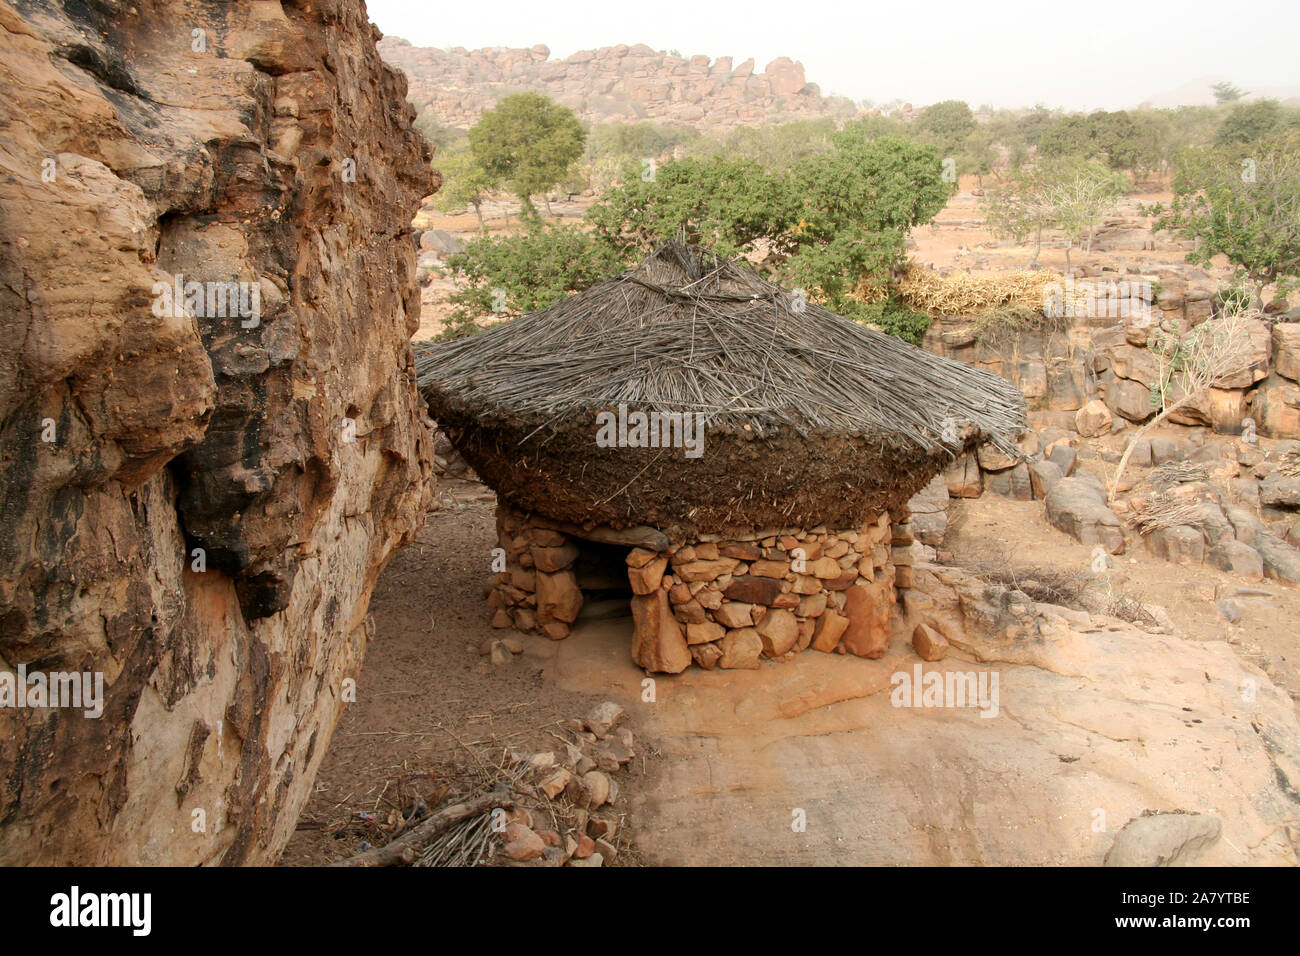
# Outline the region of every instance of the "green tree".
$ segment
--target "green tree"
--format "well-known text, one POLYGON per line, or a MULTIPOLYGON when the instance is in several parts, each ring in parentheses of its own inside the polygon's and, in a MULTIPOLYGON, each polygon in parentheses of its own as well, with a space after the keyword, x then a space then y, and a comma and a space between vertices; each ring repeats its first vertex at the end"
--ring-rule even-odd
POLYGON ((1210 85, 1217 105, 1234 102, 1243 98, 1248 93, 1228 81, 1224 81, 1210 85))
POLYGON ((706 246, 727 257, 752 252, 761 239, 780 247, 787 245, 790 229, 797 220, 798 205, 785 176, 771 173, 752 160, 731 160, 716 158, 689 158, 641 168, 641 174, 608 191, 588 209, 587 218, 597 236, 622 255, 643 254, 673 236, 683 234, 688 241, 706 246))
POLYGON ((1281 105, 1276 100, 1266 99, 1252 103, 1234 105, 1223 120, 1216 134, 1215 143, 1221 146, 1255 142, 1275 133, 1283 126, 1284 117, 1281 105))
POLYGON ((478 123, 469 131, 469 140, 475 160, 490 177, 504 183, 520 200, 524 216, 533 219, 538 217, 530 197, 553 187, 567 177, 572 166, 582 155, 586 133, 572 111, 537 93, 520 93, 505 97, 492 109, 484 112, 478 123))
POLYGON ((524 235, 477 238, 468 243, 463 251, 450 257, 447 263, 460 288, 450 297, 454 307, 449 328, 443 333, 442 338, 458 338, 479 331, 478 320, 485 317, 508 319, 546 307, 569 294, 623 271, 629 260, 617 255, 611 246, 579 228, 538 221, 532 221, 524 235))
POLYGON ((1046 200, 1050 208, 1052 218, 1066 236, 1066 273, 1071 270, 1071 251, 1076 243, 1086 241, 1086 248, 1090 250, 1093 232, 1105 216, 1114 209, 1125 185, 1122 176, 1094 161, 1068 164, 1053 172, 1052 179, 1046 191, 1046 200))
POLYGON ((1197 246, 1186 258, 1191 263, 1209 266, 1214 256, 1223 254, 1253 286, 1253 299, 1259 303, 1264 286, 1276 281, 1300 279, 1300 134, 1292 133, 1263 144, 1253 144, 1247 156, 1240 147, 1184 152, 1176 164, 1173 185, 1174 199, 1155 224, 1155 228, 1171 230, 1178 237, 1195 241, 1197 246))
POLYGON ((1005 181, 987 190, 980 201, 986 216, 986 225, 996 237, 1009 239, 1020 245, 1034 236, 1034 251, 1029 266, 1036 266, 1041 251, 1043 230, 1051 224, 1053 211, 1049 198, 1050 181, 1039 169, 1026 167, 1017 170, 1005 181))
POLYGON ((499 185, 478 163, 472 151, 466 145, 453 149, 436 162, 443 177, 443 183, 435 201, 436 208, 449 212, 472 207, 477 215, 481 232, 487 230, 482 213, 482 205, 488 194, 499 185))
POLYGON ((968 104, 959 100, 946 100, 925 108, 916 121, 916 128, 922 139, 935 145, 947 155, 960 149, 969 135, 976 129, 976 122, 968 104))
POLYGON ((849 296, 861 280, 893 281, 905 260, 907 233, 916 225, 930 221, 944 207, 955 186, 942 180, 940 157, 935 147, 892 136, 865 142, 852 134, 836 138, 836 149, 801 162, 794 170, 795 191, 804 204, 793 238, 796 248, 785 271, 792 282, 825 298, 832 308, 845 313, 857 311, 859 304, 849 296))

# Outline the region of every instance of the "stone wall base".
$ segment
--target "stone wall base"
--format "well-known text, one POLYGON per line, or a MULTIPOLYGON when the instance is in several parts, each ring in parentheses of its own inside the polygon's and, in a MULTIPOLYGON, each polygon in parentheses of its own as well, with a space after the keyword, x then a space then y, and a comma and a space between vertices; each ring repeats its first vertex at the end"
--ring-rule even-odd
POLYGON ((879 659, 888 650, 897 592, 912 587, 911 531, 907 521, 892 522, 886 513, 854 530, 773 529, 737 536, 702 535, 690 541, 670 542, 654 529, 573 529, 499 505, 497 519, 500 550, 496 554, 498 572, 489 596, 494 625, 564 639, 580 612, 584 598, 573 568, 588 541, 627 545, 625 561, 634 626, 632 659, 648 672, 679 673, 694 663, 705 669, 756 668, 763 658, 784 661, 807 649, 879 659))

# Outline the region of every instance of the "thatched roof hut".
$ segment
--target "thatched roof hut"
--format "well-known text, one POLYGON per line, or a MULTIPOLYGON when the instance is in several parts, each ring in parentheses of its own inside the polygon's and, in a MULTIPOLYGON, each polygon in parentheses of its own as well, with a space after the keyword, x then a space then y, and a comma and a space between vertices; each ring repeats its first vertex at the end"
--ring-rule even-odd
POLYGON ((895 512, 961 450, 986 439, 1010 451, 1025 422, 1025 401, 1017 389, 990 373, 928 353, 794 296, 743 265, 676 241, 664 246, 634 269, 531 314, 466 339, 418 348, 417 379, 433 415, 485 482, 514 507, 566 522, 624 527, 642 524, 694 534, 781 527, 853 527, 886 511, 895 512), (654 412, 664 440, 647 442, 635 414, 654 412), (692 445, 691 423, 702 424, 702 448, 692 445))

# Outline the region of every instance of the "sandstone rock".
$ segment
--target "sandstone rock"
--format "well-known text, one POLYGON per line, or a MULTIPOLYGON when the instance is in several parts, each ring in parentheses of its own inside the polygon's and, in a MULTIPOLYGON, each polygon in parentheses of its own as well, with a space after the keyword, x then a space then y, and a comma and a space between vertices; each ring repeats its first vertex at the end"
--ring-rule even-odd
POLYGON ((883 578, 871 585, 858 585, 847 590, 844 612, 849 622, 842 639, 843 645, 848 652, 860 657, 878 658, 884 655, 888 649, 890 637, 890 622, 894 601, 893 588, 888 580, 883 578))
POLYGON ((1300 322, 1277 323, 1272 327, 1273 368, 1277 374, 1293 381, 1300 382, 1300 322))
POLYGON ((1044 499, 1048 521, 1052 526, 1070 535, 1088 547, 1100 545, 1111 554, 1122 553, 1125 545, 1121 520, 1105 505, 1105 493, 1095 485, 1078 476, 1059 480, 1044 499))
POLYGON ((1055 484, 1064 477, 1060 468, 1054 461, 1037 461, 1030 464, 1028 469, 1033 497, 1037 499, 1043 499, 1055 484))
POLYGON ((0 603, 6 608, 0 654, 7 664, 106 674, 102 718, 8 707, 0 717, 1 862, 7 865, 252 865, 273 863, 292 833, 343 707, 342 682, 357 675, 373 630, 366 613, 374 581, 397 547, 413 539, 433 502, 433 431, 415 387, 409 337, 418 325, 419 293, 410 221, 437 181, 398 73, 381 64, 361 4, 341 2, 287 11, 274 4, 227 7, 6 6, 0 38, 4 115, 0 122, 0 326, 5 344, 0 369, 0 532, 0 603), (340 180, 340 161, 362 147, 364 183, 340 180), (187 40, 197 28, 221 48, 195 57, 187 40), (200 303, 170 302, 177 284, 197 283, 200 303), (190 830, 196 808, 207 809, 205 833, 190 830), (192 571, 193 550, 202 548, 207 568, 192 571), (51 442, 41 441, 46 417, 57 425, 51 442))
POLYGON ((1073 474, 1077 458, 1077 450, 1065 444, 1057 444, 1049 453, 1048 460, 1059 468, 1063 477, 1069 477, 1073 474))
MULTIPOLYGON (((750 574, 766 578, 782 579, 790 570, 790 564, 784 561, 766 560, 754 561, 750 566, 750 574)), ((835 572, 838 573, 838 565, 835 572)))
POLYGON ((1300 552, 1271 533, 1263 532, 1256 536, 1253 546, 1261 557, 1265 576, 1271 579, 1293 584, 1300 584, 1300 552))
POLYGON ((987 475, 985 483, 986 490, 990 493, 1016 500, 1027 501, 1034 499, 1033 488, 1028 465, 1022 462, 1009 469, 987 475))
POLYGON ((1075 418, 1075 427, 1078 432, 1085 437, 1094 437, 1111 433, 1112 415, 1106 404, 1099 400, 1095 399, 1090 401, 1077 412, 1075 418))
POLYGON ((559 547, 532 547, 530 552, 536 569, 543 572, 556 572, 567 568, 578 558, 579 550, 571 542, 559 547))
POLYGON ((548 776, 539 784, 538 789, 550 799, 554 800, 563 792, 573 776, 569 771, 561 768, 556 770, 548 776))
POLYGON ((918 623, 913 632, 912 643, 918 655, 925 661, 936 662, 943 659, 949 650, 948 640, 938 631, 926 623, 918 623))
POLYGON ((709 644, 694 645, 690 647, 692 657, 696 664, 706 670, 712 670, 718 665, 723 653, 721 648, 717 643, 709 644))
POLYGON ((1151 391, 1148 387, 1137 382, 1121 378, 1117 378, 1102 387, 1105 403, 1112 411, 1129 421, 1137 423, 1144 422, 1154 414, 1151 402, 1151 391))
POLYGON ((770 605, 781 593, 781 580, 745 575, 734 578, 724 591, 724 596, 729 600, 753 604, 770 605))
POLYGON ((773 609, 757 624, 756 629, 762 642, 764 653, 769 657, 776 657, 786 653, 794 646, 799 635, 797 618, 788 610, 782 609, 773 609))
POLYGON ((935 546, 942 545, 947 527, 947 515, 950 499, 946 481, 943 475, 936 475, 928 484, 909 501, 908 507, 912 514, 911 522, 915 536, 925 544, 935 546))
POLYGON ((507 825, 503 834, 503 852, 507 858, 517 861, 528 861, 541 857, 545 851, 546 845, 540 836, 528 827, 518 823, 512 823, 507 825))
POLYGON ((668 563, 667 557, 660 556, 652 559, 639 566, 629 565, 628 577, 633 593, 639 595, 647 595, 651 594, 660 588, 668 563))
POLYGON ((675 568, 676 575, 688 583, 710 581, 734 570, 737 565, 737 560, 729 558, 722 558, 715 560, 693 561, 675 568))
POLYGON ((574 574, 570 569, 547 574, 539 571, 536 576, 536 595, 539 620, 544 621, 554 620, 569 623, 575 621, 581 609, 583 599, 574 574))
POLYGON ((1288 508, 1300 508, 1300 477, 1289 477, 1275 470, 1262 480, 1259 491, 1261 504, 1268 506, 1274 506, 1288 508))
POLYGON ((1252 582, 1261 580, 1263 576, 1263 562, 1258 552, 1248 545, 1236 540, 1224 540, 1211 549, 1208 556, 1209 563, 1218 569, 1232 573, 1252 582))
POLYGON ((1104 861, 1104 866, 1150 867, 1193 864, 1200 855, 1220 839, 1222 824, 1218 817, 1209 814, 1189 813, 1161 813, 1136 817, 1121 829, 1104 861))
POLYGON ((728 629, 733 629, 747 627, 753 623, 753 615, 754 605, 742 602, 726 601, 714 613, 714 619, 728 629))
POLYGON ((710 643, 722 638, 726 629, 723 625, 712 621, 706 621, 699 623, 687 624, 686 631, 688 645, 710 643))
POLYGON ((641 548, 633 548, 628 554, 625 559, 626 564, 631 568, 643 568, 661 556, 656 552, 641 548))
POLYGON ((722 653, 717 665, 725 669, 750 669, 758 667, 763 649, 763 643, 757 631, 751 627, 729 630, 719 643, 722 653))
POLYGON ((595 706, 583 719, 584 726, 599 738, 607 736, 625 715, 626 711, 622 706, 612 701, 605 701, 595 706))
POLYGON ((1186 525, 1179 525, 1155 530, 1147 536, 1147 544, 1155 555, 1176 564, 1189 565, 1201 564, 1205 560, 1206 548, 1205 539, 1199 529, 1186 525))
POLYGON ((604 772, 597 770, 592 770, 582 776, 582 791, 580 801, 580 805, 589 810, 597 809, 611 801, 611 780, 604 772))
POLYGON ((674 617, 665 592, 661 589, 649 595, 636 595, 631 600, 634 623, 634 639, 632 656, 637 665, 649 672, 679 673, 691 664, 692 657, 681 626, 674 617))
MULTIPOLYGON (((1252 405, 1253 416, 1256 420, 1258 433, 1267 437, 1286 439, 1300 438, 1300 387, 1288 383, 1275 385, 1267 382, 1260 386, 1254 394, 1252 405)), ((1279 378, 1277 382, 1286 382, 1279 378)))
POLYGON ((611 843, 604 839, 597 839, 594 844, 595 852, 603 858, 606 864, 611 863, 616 857, 618 853, 617 849, 611 843))
POLYGON ((834 650, 839 643, 842 636, 849 625, 849 619, 833 610, 827 609, 817 620, 811 645, 814 649, 828 653, 834 650))
POLYGON ((976 457, 972 452, 956 458, 944 472, 944 479, 950 496, 962 498, 977 498, 983 493, 983 478, 976 457))

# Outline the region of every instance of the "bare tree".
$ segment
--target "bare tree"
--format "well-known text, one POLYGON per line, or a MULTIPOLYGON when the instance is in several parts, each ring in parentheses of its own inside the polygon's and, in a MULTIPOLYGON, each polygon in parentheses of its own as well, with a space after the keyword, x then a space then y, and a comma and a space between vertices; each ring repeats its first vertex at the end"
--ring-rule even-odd
POLYGON ((1158 413, 1138 429, 1128 441, 1108 490, 1108 501, 1113 501, 1123 474, 1138 442, 1174 412, 1199 400, 1217 382, 1252 366, 1251 331, 1253 321, 1262 317, 1257 310, 1242 307, 1186 331, 1158 332, 1148 347, 1157 364, 1157 381, 1152 387, 1152 404, 1158 413))

